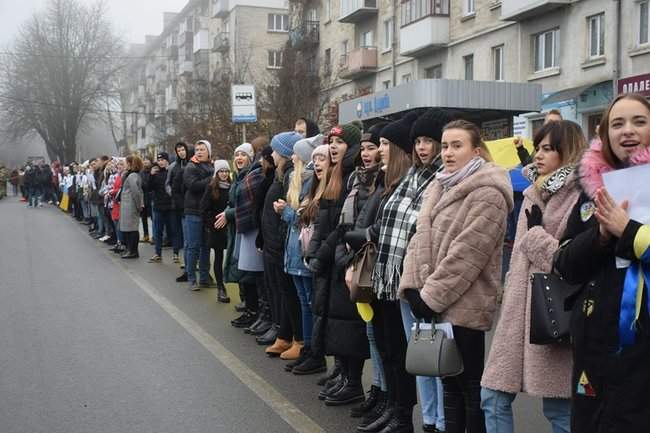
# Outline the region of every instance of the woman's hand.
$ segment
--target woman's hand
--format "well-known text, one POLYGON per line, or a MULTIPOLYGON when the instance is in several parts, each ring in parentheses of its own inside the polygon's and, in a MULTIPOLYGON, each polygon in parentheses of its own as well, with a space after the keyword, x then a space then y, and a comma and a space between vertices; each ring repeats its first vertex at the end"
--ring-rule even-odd
POLYGON ((613 236, 617 238, 621 237, 630 219, 627 210, 629 206, 629 202, 625 200, 619 206, 612 198, 603 186, 596 193, 596 207, 595 215, 600 225, 600 230, 601 236, 604 240, 608 240, 613 236))
POLYGON ((284 200, 280 199, 279 199, 273 203, 273 207, 275 212, 278 214, 282 214, 283 211, 286 206, 286 202, 284 200))
POLYGON ((218 230, 226 226, 227 225, 227 221, 225 216, 225 212, 221 212, 223 213, 218 214, 215 219, 214 228, 218 230))
POLYGON ((433 319, 434 313, 422 299, 418 290, 414 289, 406 289, 404 293, 413 314, 417 319, 423 319, 430 322, 433 319))
POLYGON ((349 290, 351 289, 353 273, 353 269, 355 269, 351 266, 347 268, 345 274, 345 281, 346 285, 349 290))

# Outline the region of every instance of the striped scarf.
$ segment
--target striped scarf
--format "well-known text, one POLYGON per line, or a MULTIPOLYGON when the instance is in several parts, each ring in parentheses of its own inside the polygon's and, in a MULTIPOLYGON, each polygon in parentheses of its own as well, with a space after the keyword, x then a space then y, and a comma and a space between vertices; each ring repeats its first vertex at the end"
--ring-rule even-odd
POLYGON ((435 175, 435 167, 430 166, 419 168, 411 168, 404 179, 386 201, 380 216, 381 220, 381 226, 378 245, 378 251, 372 278, 373 282, 373 290, 378 299, 389 300, 397 300, 404 258, 409 241, 415 231, 417 218, 422 202, 423 193, 435 175))

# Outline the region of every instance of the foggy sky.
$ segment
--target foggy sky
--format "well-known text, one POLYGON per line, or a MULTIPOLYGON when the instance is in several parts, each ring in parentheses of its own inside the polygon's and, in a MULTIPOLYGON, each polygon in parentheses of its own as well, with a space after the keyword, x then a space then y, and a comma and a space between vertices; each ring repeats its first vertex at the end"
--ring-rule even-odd
MULTIPOLYGON (((160 34, 162 30, 163 12, 178 12, 186 5, 188 0, 106 0, 109 9, 110 19, 117 33, 127 42, 143 43, 145 34, 160 34)), ((47 4, 47 0, 0 0, 0 51, 7 49, 21 24, 31 16, 35 11, 40 10, 47 4)), ((30 139, 19 143, 11 142, 0 126, 0 161, 13 166, 22 165, 28 156, 46 156, 45 148, 40 138, 30 139)), ((83 158, 104 154, 115 155, 116 151, 109 129, 100 124, 88 134, 79 134, 78 143, 82 150, 83 158)), ((90 4, 94 0, 81 0, 82 2, 90 4)))
MULTIPOLYGON (((128 42, 142 43, 146 34, 159 34, 162 30, 162 12, 178 12, 187 4, 187 0, 106 0, 110 14, 110 19, 114 23, 116 31, 128 42)), ((21 23, 30 17, 34 11, 42 10, 48 0, 0 0, 0 47, 5 47, 13 38, 21 23)), ((94 0, 80 0, 84 3, 92 4, 94 0)))

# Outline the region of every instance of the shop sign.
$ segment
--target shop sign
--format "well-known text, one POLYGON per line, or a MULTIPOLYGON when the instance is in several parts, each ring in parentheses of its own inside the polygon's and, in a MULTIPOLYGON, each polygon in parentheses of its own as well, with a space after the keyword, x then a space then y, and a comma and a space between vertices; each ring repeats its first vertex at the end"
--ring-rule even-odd
POLYGON ((511 130, 510 123, 509 119, 505 118, 504 119, 500 119, 482 122, 481 125, 481 136, 484 141, 498 140, 499 139, 512 136, 511 130))
POLYGON ((391 107, 391 102, 389 94, 384 94, 384 95, 372 97, 367 99, 362 100, 357 103, 356 110, 358 118, 364 118, 376 115, 380 115, 391 107))
POLYGON ((635 76, 624 78, 618 80, 618 94, 627 93, 637 93, 641 94, 645 96, 650 96, 650 74, 644 74, 635 76))

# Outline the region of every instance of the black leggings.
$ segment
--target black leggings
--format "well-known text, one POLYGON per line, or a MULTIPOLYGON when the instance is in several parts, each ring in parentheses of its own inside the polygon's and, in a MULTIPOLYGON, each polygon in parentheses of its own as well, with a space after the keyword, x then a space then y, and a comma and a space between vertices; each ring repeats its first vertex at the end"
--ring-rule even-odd
POLYGON ((464 370, 460 375, 443 379, 446 433, 486 433, 484 415, 480 407, 481 400, 480 395, 481 388, 480 383, 484 368, 485 346, 485 332, 462 327, 453 326, 454 336, 463 360, 464 370))
POLYGON ((282 263, 270 262, 265 259, 266 282, 272 284, 268 291, 279 298, 280 307, 279 326, 278 337, 285 340, 290 341, 294 340, 299 341, 303 340, 300 302, 297 294, 297 290, 291 277, 284 272, 282 263))
POLYGON ((224 283, 223 270, 223 248, 217 247, 219 248, 211 248, 214 252, 214 262, 213 267, 215 279, 217 283, 221 285, 224 283))
POLYGON ((405 369, 407 342, 402 323, 401 313, 399 301, 378 300, 373 305, 374 312, 373 323, 376 342, 383 362, 389 400, 396 403, 403 408, 411 408, 417 403, 416 386, 415 376, 408 374, 405 369))

